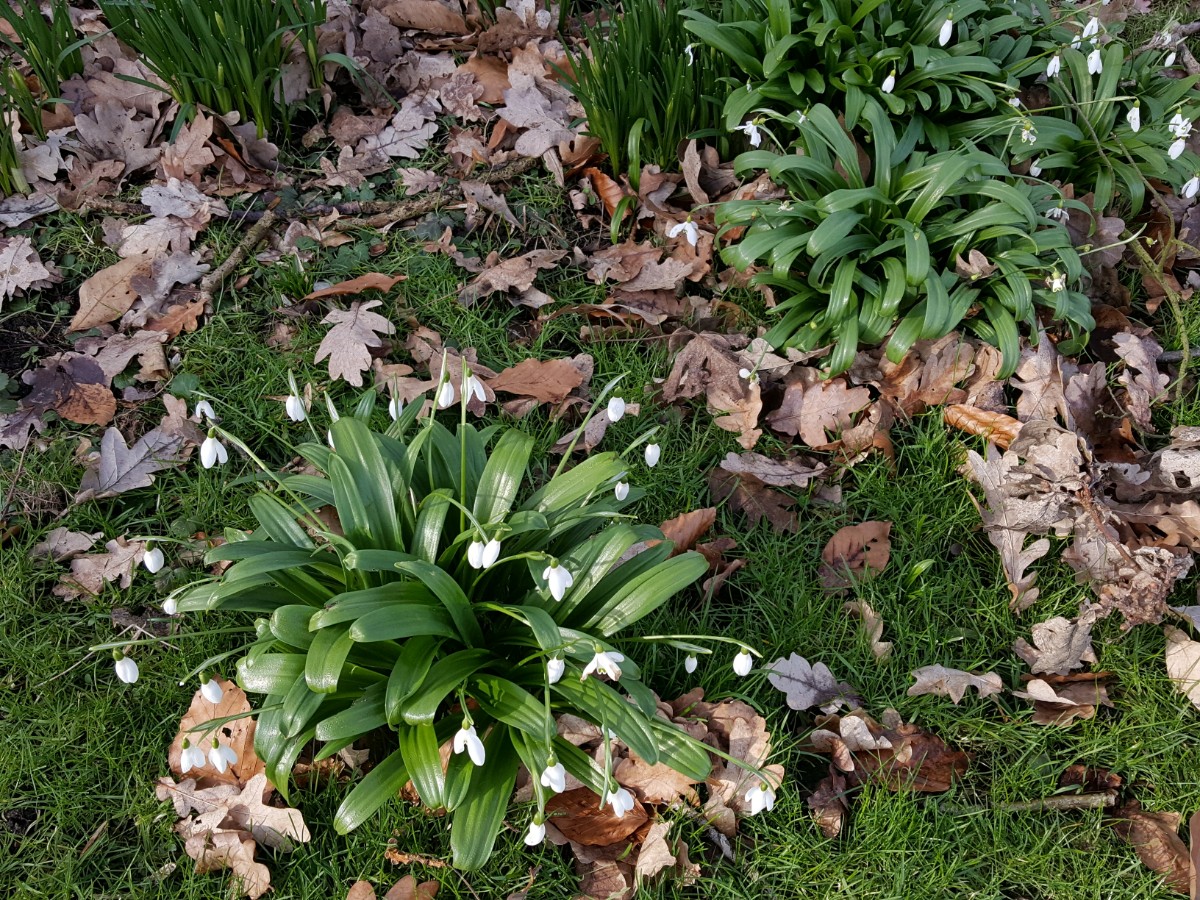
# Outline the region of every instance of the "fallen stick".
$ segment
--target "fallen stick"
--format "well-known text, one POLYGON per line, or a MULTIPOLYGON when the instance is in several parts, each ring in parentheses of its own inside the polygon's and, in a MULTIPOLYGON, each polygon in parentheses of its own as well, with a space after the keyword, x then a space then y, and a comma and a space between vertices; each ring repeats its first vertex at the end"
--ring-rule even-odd
POLYGON ((203 277, 200 284, 199 299, 203 300, 206 313, 212 313, 213 294, 246 258, 263 238, 278 218, 272 209, 268 209, 239 242, 221 265, 203 277))

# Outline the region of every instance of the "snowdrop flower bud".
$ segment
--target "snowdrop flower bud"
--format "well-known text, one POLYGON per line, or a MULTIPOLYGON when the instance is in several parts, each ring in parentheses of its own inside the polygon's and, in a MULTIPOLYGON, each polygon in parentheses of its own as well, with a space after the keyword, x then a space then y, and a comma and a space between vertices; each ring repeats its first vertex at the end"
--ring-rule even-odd
POLYGON ((1019 97, 1015 96, 1008 99, 1008 104, 1015 109, 1019 109, 1021 106, 1021 101, 1019 97))
POLYGON ((761 144, 761 137, 760 130, 757 123, 753 121, 736 127, 734 130, 745 133, 748 137, 751 147, 758 148, 761 144))
POLYGON ((221 702, 223 695, 223 690, 216 679, 210 678, 207 674, 203 674, 200 691, 205 700, 215 705, 221 702))
POLYGON ((162 550, 154 546, 152 542, 147 542, 146 546, 147 548, 142 561, 145 568, 152 574, 156 573, 162 569, 165 563, 165 558, 162 550))
POLYGON ((1092 16, 1086 24, 1083 30, 1081 37, 1086 40, 1095 36, 1100 32, 1100 23, 1097 17, 1092 16))
POLYGON ((202 465, 206 470, 218 464, 222 465, 228 462, 228 451, 216 437, 214 431, 210 431, 200 448, 200 457, 202 465))
POLYGON ((690 674, 695 672, 698 666, 698 659, 694 654, 690 654, 685 658, 684 667, 686 673, 690 674))
POLYGON ((1047 65, 1046 74, 1047 78, 1053 78, 1059 75, 1061 70, 1061 55, 1057 53, 1050 59, 1047 65))
POLYGON ((796 115, 797 117, 797 125, 799 126, 804 124, 807 120, 807 115, 803 112, 797 111, 796 115))
POLYGON ((238 754, 230 747, 219 743, 218 739, 214 738, 208 755, 208 759, 211 765, 220 773, 225 773, 229 766, 238 763, 238 754))
POLYGON ((610 422, 614 423, 618 421, 624 416, 626 409, 626 403, 623 398, 615 396, 608 401, 607 408, 607 416, 610 422))
POLYGON ((404 408, 403 400, 398 396, 394 396, 389 400, 388 407, 388 413, 392 421, 397 421, 400 417, 404 408))
POLYGON ((540 776, 540 782, 543 786, 551 789, 556 793, 563 793, 566 788, 566 771, 562 763, 557 761, 552 754, 547 761, 547 767, 540 776))
POLYGON ((1031 161, 1029 169, 1029 175, 1035 178, 1040 177, 1043 170, 1040 166, 1040 158, 1036 158, 1031 161))
POLYGON ((565 669, 565 659, 558 656, 553 656, 547 662, 547 680, 549 684, 555 684, 562 679, 565 669))
POLYGON ((1089 74, 1093 75, 1102 74, 1103 65, 1100 48, 1094 48, 1089 54, 1087 58, 1087 66, 1089 74))
POLYGON ((953 34, 953 20, 951 16, 948 16, 940 28, 938 39, 940 47, 948 44, 953 34))
POLYGON ((585 667, 581 676, 581 681, 585 680, 588 676, 594 672, 608 677, 615 681, 619 681, 622 673, 619 664, 625 660, 624 654, 614 651, 605 651, 601 649, 597 649, 593 658, 585 667))
POLYGON ((474 374, 470 374, 465 380, 463 394, 465 402, 469 403, 471 398, 477 399, 481 402, 486 403, 486 392, 483 383, 474 374))
POLYGON ((467 557, 469 565, 474 569, 481 569, 483 566, 483 554, 485 546, 483 542, 479 540, 475 540, 468 546, 467 557))
POLYGON ((162 609, 165 614, 173 616, 177 613, 178 607, 178 602, 174 595, 170 595, 162 604, 162 609))
POLYGON ((1032 144, 1037 142, 1037 133, 1031 119, 1025 119, 1022 124, 1022 129, 1020 135, 1021 141, 1032 144))
POLYGON ((613 814, 618 818, 622 818, 625 814, 633 809, 635 802, 631 793, 626 789, 622 787, 618 787, 618 791, 614 792, 607 790, 603 799, 602 804, 611 804, 613 814))
POLYGON ((1181 196, 1186 199, 1191 199, 1195 197, 1200 189, 1200 175, 1195 175, 1184 184, 1181 192, 1181 196))
POLYGON ((736 674, 740 676, 747 676, 752 669, 753 665, 753 659, 751 655, 744 647, 734 658, 732 666, 736 674))
POLYGON ((896 80, 896 70, 892 69, 882 82, 881 91, 886 94, 891 94, 895 88, 896 80))
POLYGON ((1135 101, 1134 104, 1126 114, 1126 120, 1133 132, 1138 132, 1141 126, 1140 111, 1140 101, 1135 101))
POLYGON ((453 750, 455 754, 460 754, 466 750, 473 764, 477 766, 484 765, 486 754, 485 747, 476 732, 475 727, 464 720, 460 731, 455 735, 453 743, 453 750))
POLYGON ((1062 205, 1050 208, 1045 213, 1046 217, 1053 220, 1066 222, 1069 221, 1069 212, 1062 205))
POLYGON ((202 421, 206 420, 211 423, 218 421, 212 406, 207 400, 201 400, 196 403, 194 410, 193 417, 202 421))
POLYGON ((697 226, 690 218, 682 222, 675 224, 667 233, 668 238, 676 238, 680 233, 684 234, 689 244, 693 247, 698 246, 699 230, 697 226))
POLYGON ((1164 67, 1169 68, 1173 66, 1175 62, 1177 57, 1177 53, 1173 49, 1167 56, 1164 61, 1164 67))
POLYGON ((552 597, 557 601, 561 601, 565 595, 566 591, 573 585, 573 575, 555 560, 551 565, 545 568, 542 578, 546 581, 552 597))
POLYGON ((545 840, 546 830, 544 823, 535 819, 530 822, 528 831, 524 838, 524 843, 528 846, 532 847, 540 844, 545 840))
POLYGON ((754 816, 765 810, 772 810, 776 798, 775 793, 765 781, 749 789, 744 798, 750 806, 749 815, 754 816))
POLYGON ((614 488, 614 495, 617 501, 624 501, 628 496, 630 487, 628 483, 622 481, 617 483, 614 488))
POLYGON ((1184 138, 1179 138, 1170 145, 1168 152, 1169 157, 1174 160, 1179 158, 1186 147, 1186 142, 1184 138))
POLYGON ((454 401, 455 391, 452 383, 447 380, 439 389, 436 402, 439 409, 447 409, 454 401))
POLYGON ((303 422, 307 417, 307 412, 302 398, 299 395, 293 394, 288 396, 285 402, 285 410, 289 418, 294 422, 303 422))
POLYGON ((484 547, 481 558, 482 568, 486 570, 496 563, 499 557, 501 550, 501 542, 495 538, 491 538, 484 547))
POLYGON ((202 749, 192 745, 189 739, 185 737, 182 744, 180 763, 180 768, 182 773, 187 773, 193 768, 202 768, 205 764, 205 756, 202 749))
POLYGON ((115 669, 117 675, 120 680, 127 684, 131 684, 136 683, 139 677, 139 670, 135 661, 127 656, 114 651, 115 669))
POLYGON ((661 447, 656 443, 647 445, 644 452, 645 463, 650 468, 654 468, 658 463, 661 456, 661 447))

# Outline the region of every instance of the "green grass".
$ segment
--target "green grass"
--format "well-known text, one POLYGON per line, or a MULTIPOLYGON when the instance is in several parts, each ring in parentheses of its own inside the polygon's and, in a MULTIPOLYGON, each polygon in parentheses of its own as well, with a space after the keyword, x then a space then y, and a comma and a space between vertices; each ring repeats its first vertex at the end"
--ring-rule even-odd
MULTIPOLYGON (((1122 636, 1113 621, 1098 628, 1099 667, 1113 673, 1113 709, 1063 731, 1033 726, 1027 704, 1007 696, 981 701, 972 694, 958 707, 936 697, 907 698, 910 669, 927 664, 997 672, 1013 687, 1024 668, 1010 647, 1035 621, 1073 612, 1084 593, 1055 555, 1038 565, 1041 600, 1021 618, 1013 617, 996 553, 983 534, 959 467, 965 441, 934 414, 895 431, 897 463, 869 459, 848 473, 839 509, 801 499, 801 532, 779 536, 722 508, 715 532, 735 537, 749 564, 711 601, 689 591, 643 624, 646 630, 732 634, 761 648, 768 660, 796 651, 856 686, 873 715, 891 707, 973 755, 967 779, 943 796, 910 796, 869 788, 855 792, 848 829, 836 841, 821 838, 804 804, 803 786, 814 786, 828 763, 797 750, 813 719, 790 710, 760 675, 738 680, 724 658, 705 660, 696 676, 684 675, 681 656, 666 648, 637 648, 650 684, 671 697, 700 682, 711 696, 744 696, 765 712, 788 777, 774 813, 743 824, 748 839, 736 865, 720 863, 692 824, 680 825, 705 870, 697 887, 648 887, 647 897, 969 898, 1071 900, 1172 897, 1096 813, 1005 813, 996 805, 1051 795, 1062 770, 1074 763, 1108 767, 1134 782, 1146 808, 1190 812, 1200 805, 1196 714, 1164 676, 1162 634, 1150 627, 1122 636), (890 570, 861 591, 884 617, 893 657, 878 663, 856 624, 817 581, 820 550, 838 527, 871 518, 893 521, 890 570), (922 575, 911 575, 923 560, 934 561, 922 575)), ((64 603, 50 593, 63 567, 29 558, 28 550, 54 525, 119 534, 184 536, 249 525, 246 499, 255 488, 251 466, 237 456, 228 467, 207 472, 195 464, 160 475, 154 487, 72 509, 58 521, 44 512, 0 552, 0 895, 33 898, 205 899, 225 895, 224 875, 197 876, 172 831, 173 811, 153 798, 153 782, 167 772, 166 750, 195 685, 177 682, 206 655, 234 646, 228 636, 193 636, 203 628, 250 624, 247 616, 226 614, 184 619, 177 651, 140 649, 141 681, 129 689, 117 683, 109 659, 80 660, 87 645, 112 639, 111 608, 154 615, 167 587, 140 570, 130 590, 111 590, 92 604, 64 603)), ((662 462, 652 473, 635 461, 631 478, 648 491, 639 512, 653 523, 709 503, 705 476, 737 444, 699 407, 655 408, 642 391, 669 371, 670 355, 661 341, 580 342, 581 317, 564 314, 530 330, 527 313, 496 296, 464 311, 454 299, 464 272, 400 230, 385 237, 388 253, 370 260, 353 250, 324 251, 301 271, 285 265, 259 269, 245 289, 222 296, 215 317, 173 345, 183 355, 180 370, 216 399, 223 422, 272 464, 286 464, 309 427, 287 422, 281 402, 288 369, 345 408, 358 394, 311 362, 324 330, 317 317, 301 321, 291 349, 273 351, 263 345, 281 296, 300 297, 316 280, 334 281, 372 270, 409 275, 385 306, 403 344, 409 316, 442 334, 450 345, 478 347, 482 363, 499 370, 528 356, 593 353, 596 385, 625 372, 621 393, 645 409, 611 427, 604 445, 621 449, 654 424, 661 427, 662 462)), ((402 850, 444 858, 449 852, 444 823, 398 801, 351 836, 339 838, 328 825, 346 786, 329 784, 295 792, 314 839, 291 856, 269 860, 277 900, 339 900, 358 877, 387 886, 409 870, 383 860, 390 841, 402 850)), ((442 882, 440 897, 503 897, 524 887, 534 866, 538 868, 529 898, 561 898, 576 889, 569 858, 552 846, 529 852, 511 830, 488 867, 464 880, 451 870, 416 867, 416 875, 442 882)), ((74 492, 82 472, 73 459, 77 432, 60 423, 49 452, 26 455, 14 495, 33 507, 33 498, 74 492)), ((549 245, 573 226, 554 217, 555 191, 528 183, 516 199, 552 224, 539 240, 549 245)), ((575 272, 551 277, 541 286, 564 302, 597 301, 604 293, 575 272)), ((519 424, 537 438, 535 470, 557 463, 546 451, 564 428, 537 410, 519 424)), ((509 239, 504 229, 459 246, 482 252, 509 239)), ((0 457, 0 485, 17 477, 17 454, 0 457)), ((66 224, 59 246, 88 247, 66 224)), ((162 410, 151 401, 136 414, 151 422, 162 410)), ((215 230, 218 257, 228 248, 230 233, 215 230)), ((312 424, 323 431, 321 406, 312 424)))

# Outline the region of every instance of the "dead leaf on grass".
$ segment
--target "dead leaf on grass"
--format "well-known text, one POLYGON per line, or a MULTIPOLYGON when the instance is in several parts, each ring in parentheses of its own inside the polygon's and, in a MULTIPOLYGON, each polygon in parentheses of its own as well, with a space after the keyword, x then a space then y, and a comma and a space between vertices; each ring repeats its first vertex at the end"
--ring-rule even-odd
POLYGON ((1200 642, 1191 640, 1184 632, 1177 628, 1168 626, 1163 629, 1167 639, 1165 655, 1167 673, 1179 691, 1185 695, 1197 709, 1200 709, 1200 642))
POLYGON ((54 561, 59 562, 71 559, 91 548, 102 533, 98 532, 90 534, 72 531, 65 527, 56 527, 47 534, 44 540, 33 547, 30 554, 35 558, 48 557, 54 561))
POLYGON ((539 271, 554 269, 567 252, 541 249, 530 251, 520 256, 500 261, 496 253, 492 253, 485 262, 485 268, 459 292, 459 302, 466 306, 471 306, 479 300, 498 291, 511 293, 510 300, 514 305, 531 305, 537 308, 552 299, 532 286, 539 271))
POLYGON ((833 713, 840 707, 852 708, 861 702, 852 686, 845 682, 839 682, 824 663, 811 664, 797 653, 792 653, 789 657, 776 659, 767 669, 768 681, 777 689, 785 693, 787 705, 792 709, 803 710, 818 707, 825 713, 833 713))
POLYGON ((196 691, 168 751, 168 761, 171 772, 181 777, 185 774, 181 769, 182 742, 186 739, 207 752, 214 737, 235 751, 239 759, 222 774, 206 760, 203 767, 191 769, 187 774, 201 789, 222 784, 244 785, 256 775, 265 771, 265 765, 254 750, 255 719, 251 716, 252 708, 244 691, 233 682, 217 677, 213 678, 223 691, 221 702, 214 704, 204 698, 200 690, 196 691), (227 717, 239 717, 216 725, 210 723, 227 717))
POLYGON ((570 360, 564 359, 541 360, 529 358, 503 371, 487 382, 493 391, 532 399, 537 404, 549 403, 558 404, 565 400, 569 394, 585 382, 584 372, 570 360))
POLYGON ((0 238, 0 308, 2 308, 5 300, 13 298, 17 292, 25 293, 38 286, 48 285, 54 277, 42 262, 30 239, 22 235, 0 238))
POLYGON ((844 527, 834 534, 822 552, 822 563, 818 575, 823 586, 830 590, 847 590, 859 581, 874 577, 886 569, 890 556, 890 540, 891 522, 869 521, 864 523, 844 527))
POLYGON ((84 473, 75 501, 78 505, 89 500, 111 497, 129 490, 150 486, 154 480, 154 474, 184 461, 185 438, 181 435, 167 433, 161 425, 141 436, 130 448, 118 429, 108 428, 101 440, 99 457, 84 473))
POLYGON ((849 806, 847 799, 847 779, 831 765, 829 775, 822 779, 806 801, 813 813, 819 828, 826 838, 834 838, 840 835, 849 806))
MULTIPOLYGON (((1174 891, 1195 897, 1193 890, 1193 868, 1188 847, 1177 834, 1182 815, 1172 812, 1150 812, 1142 810, 1138 800, 1129 800, 1114 812, 1113 827, 1119 837, 1131 845, 1143 863, 1153 871, 1162 875, 1167 885, 1174 891)), ((1193 840, 1197 828, 1192 824, 1193 840)))
POLYGON ((119 318, 129 310, 138 296, 131 283, 136 276, 149 276, 154 258, 148 254, 139 254, 127 257, 89 277, 79 288, 80 306, 68 327, 73 331, 82 331, 119 318))
POLYGON ((878 659, 885 659, 890 655, 893 647, 893 643, 880 640, 884 627, 884 623, 882 618, 868 602, 861 600, 845 602, 842 609, 860 620, 861 628, 871 645, 873 655, 878 659))
POLYGON ((301 299, 305 301, 340 296, 358 295, 368 290, 375 290, 385 293, 389 292, 398 284, 408 278, 405 274, 392 275, 376 272, 372 272, 311 292, 301 299))
POLYGON ((1047 673, 1066 676, 1072 670, 1097 661, 1091 642, 1091 629, 1095 620, 1093 615, 1086 615, 1074 621, 1059 616, 1034 625, 1032 631, 1033 647, 1021 637, 1014 644, 1014 651, 1029 665, 1034 673, 1047 673))
POLYGON ((601 805, 599 796, 589 788, 583 787, 549 797, 546 803, 547 819, 564 835, 573 842, 588 846, 608 846, 628 838, 648 820, 648 814, 644 805, 638 802, 622 817, 615 816, 610 805, 601 805))
POLYGON ((765 519, 777 532, 794 532, 799 528, 798 513, 792 508, 796 502, 795 498, 767 485, 755 476, 734 474, 719 466, 708 475, 709 490, 717 502, 727 502, 731 508, 744 514, 752 527, 765 519))
POLYGON ((1013 696, 1029 700, 1034 704, 1035 713, 1031 720, 1035 724, 1046 726, 1067 726, 1075 719, 1093 719, 1097 706, 1113 707, 1106 694, 1106 685, 1099 679, 1088 681, 1075 681, 1060 685, 1052 685, 1041 679, 1031 679, 1026 685, 1026 691, 1013 691, 1013 696))
POLYGON ((383 300, 372 300, 364 302, 353 302, 349 310, 332 309, 322 322, 333 326, 319 345, 314 362, 319 363, 328 356, 330 377, 336 379, 341 378, 357 388, 363 385, 362 373, 371 367, 371 354, 369 348, 383 347, 383 341, 376 333, 387 335, 394 333, 395 328, 384 316, 372 311, 375 307, 382 306, 383 300))
POLYGON ((660 526, 665 539, 674 543, 672 554, 676 555, 694 548, 699 540, 710 530, 715 522, 717 510, 714 506, 686 512, 675 518, 664 522, 660 526))
POLYGON ((140 562, 144 553, 144 543, 119 537, 107 542, 105 546, 106 552, 76 556, 71 562, 71 568, 69 574, 64 574, 52 592, 56 596, 69 600, 99 596, 106 584, 115 583, 120 589, 127 589, 132 583, 134 567, 140 562))
POLYGON ((982 675, 937 665, 930 665, 915 669, 911 674, 917 681, 907 691, 908 696, 932 695, 949 697, 956 706, 960 702, 970 687, 974 687, 981 699, 1001 692, 1004 688, 1003 682, 998 674, 991 672, 982 675))

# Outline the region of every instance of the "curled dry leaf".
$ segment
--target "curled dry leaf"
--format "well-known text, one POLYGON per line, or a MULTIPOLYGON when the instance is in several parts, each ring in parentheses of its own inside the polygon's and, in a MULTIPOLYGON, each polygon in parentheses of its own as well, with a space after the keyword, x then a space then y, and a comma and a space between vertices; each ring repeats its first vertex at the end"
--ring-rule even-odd
POLYGON ((1024 692, 1013 691, 1013 696, 1029 700, 1034 704, 1035 713, 1031 721, 1035 724, 1049 726, 1067 726, 1075 719, 1090 719, 1094 717, 1097 706, 1113 707, 1107 696, 1105 684, 1098 679, 1087 681, 1074 681, 1061 685, 1052 685, 1042 679, 1030 679, 1024 692))
POLYGON ((0 309, 6 299, 10 299, 18 292, 26 292, 43 284, 49 284, 56 277, 42 263, 30 239, 22 235, 0 238, 0 309))
POLYGON ((880 640, 884 627, 884 620, 867 601, 858 600, 843 603, 843 610, 860 620, 862 631, 871 644, 872 652, 877 659, 885 659, 892 653, 893 643, 880 640))
POLYGON ((847 781, 844 775, 839 772, 832 764, 829 768, 829 775, 823 778, 806 802, 812 811, 822 834, 828 838, 837 837, 841 832, 849 807, 847 799, 847 781))
POLYGON ((535 358, 529 358, 503 371, 487 382, 493 391, 532 399, 538 404, 548 403, 557 404, 565 400, 570 393, 584 383, 585 373, 569 359, 539 360, 535 358))
POLYGON ((916 669, 911 673, 917 682, 907 690, 908 696, 917 696, 929 694, 948 697, 957 705, 970 687, 974 687, 981 699, 1002 691, 1004 687, 1001 677, 992 671, 982 675, 955 669, 950 669, 940 665, 931 665, 916 669))
POLYGON ((792 507, 796 504, 795 498, 767 485, 754 475, 733 473, 721 466, 708 475, 709 489, 715 501, 728 503, 730 507, 745 514, 752 528, 765 518, 776 532, 795 532, 798 528, 798 514, 792 507))
POLYGON ((1186 696, 1196 708, 1200 710, 1200 642, 1193 641, 1180 629, 1168 626, 1164 630, 1167 640, 1165 653, 1166 671, 1178 690, 1186 696))
POLYGON ((80 305, 68 328, 73 331, 83 331, 114 320, 125 314, 132 306, 138 295, 131 282, 138 277, 149 277, 154 259, 151 254, 138 254, 129 256, 108 267, 97 272, 81 284, 79 290, 80 305))
MULTIPOLYGON (((1167 885, 1174 891, 1194 897, 1192 859, 1188 847, 1177 834, 1182 816, 1173 812, 1147 812, 1135 798, 1117 808, 1111 823, 1118 836, 1132 846, 1143 863, 1153 871, 1162 875, 1167 885)), ((1196 823, 1194 815, 1190 826, 1195 840, 1196 823)))
POLYGON ((1017 419, 1005 414, 981 409, 963 404, 952 404, 943 409, 943 421, 950 426, 993 442, 1002 448, 1007 449, 1011 442, 1016 439, 1022 423, 1017 419))
POLYGON ((368 290, 377 290, 384 293, 391 291, 397 284, 407 279, 407 275, 388 275, 377 272, 371 272, 346 281, 340 282, 310 293, 302 299, 306 301, 341 296, 358 295, 368 290))
POLYGON ((43 540, 32 548, 31 556, 35 558, 47 557, 57 562, 69 560, 91 548, 102 532, 89 534, 72 531, 65 527, 56 527, 47 534, 43 540))
POLYGON ((818 575, 823 586, 830 590, 844 590, 853 586, 857 581, 869 579, 886 569, 890 556, 890 538, 891 522, 870 521, 859 524, 844 527, 834 534, 822 552, 822 563, 818 575))
POLYGON ((128 541, 123 536, 106 542, 106 552, 77 556, 71 562, 70 572, 62 576, 60 583, 53 588, 53 595, 65 599, 98 597, 106 584, 115 583, 119 588, 126 589, 132 584, 134 566, 140 561, 144 553, 144 543, 137 541, 128 541))
POLYGON ((673 556, 695 548, 698 542, 712 527, 716 519, 716 507, 709 507, 686 512, 675 518, 664 522, 660 527, 666 539, 674 543, 673 556))
POLYGON ((182 462, 186 457, 186 440, 183 434, 169 431, 166 418, 160 426, 143 435, 130 447, 116 427, 107 429, 101 440, 99 457, 85 470, 75 502, 80 503, 93 499, 111 497, 129 490, 150 486, 156 473, 182 462))

